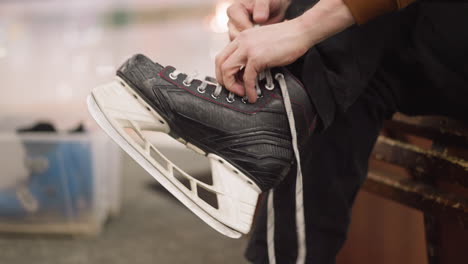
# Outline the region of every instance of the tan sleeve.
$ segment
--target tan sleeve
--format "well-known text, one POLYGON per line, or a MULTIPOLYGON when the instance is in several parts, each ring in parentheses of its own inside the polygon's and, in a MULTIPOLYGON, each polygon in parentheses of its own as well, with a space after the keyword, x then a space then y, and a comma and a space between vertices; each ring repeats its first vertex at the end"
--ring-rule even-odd
POLYGON ((358 24, 363 24, 372 19, 383 14, 401 9, 405 7, 416 0, 343 0, 350 10, 351 13, 358 24))

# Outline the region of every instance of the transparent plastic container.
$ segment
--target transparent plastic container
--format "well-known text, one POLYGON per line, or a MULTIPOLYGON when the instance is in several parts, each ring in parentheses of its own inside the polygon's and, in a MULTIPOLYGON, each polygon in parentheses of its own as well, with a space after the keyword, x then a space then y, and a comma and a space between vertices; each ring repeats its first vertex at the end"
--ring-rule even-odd
POLYGON ((29 233, 47 233, 80 235, 95 235, 99 233, 104 223, 109 217, 117 215, 120 209, 121 152, 115 144, 100 131, 87 133, 73 134, 49 133, 0 133, 0 165, 2 169, 0 173, 0 232, 29 233))

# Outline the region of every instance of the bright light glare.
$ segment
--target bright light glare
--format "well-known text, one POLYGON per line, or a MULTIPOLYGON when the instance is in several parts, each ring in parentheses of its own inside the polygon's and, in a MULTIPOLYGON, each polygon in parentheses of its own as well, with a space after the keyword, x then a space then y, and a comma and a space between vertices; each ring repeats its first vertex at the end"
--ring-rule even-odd
POLYGON ((216 6, 216 12, 210 22, 210 27, 213 32, 218 33, 224 33, 228 31, 228 27, 227 24, 229 20, 227 13, 227 8, 231 5, 231 1, 220 1, 216 6))

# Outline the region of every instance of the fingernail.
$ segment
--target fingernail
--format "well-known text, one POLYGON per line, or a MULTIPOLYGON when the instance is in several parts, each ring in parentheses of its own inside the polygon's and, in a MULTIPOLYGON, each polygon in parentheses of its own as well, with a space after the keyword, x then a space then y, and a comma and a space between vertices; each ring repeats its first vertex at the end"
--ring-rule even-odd
POLYGON ((255 19, 257 23, 261 23, 267 20, 268 16, 268 14, 264 11, 257 13, 255 19))

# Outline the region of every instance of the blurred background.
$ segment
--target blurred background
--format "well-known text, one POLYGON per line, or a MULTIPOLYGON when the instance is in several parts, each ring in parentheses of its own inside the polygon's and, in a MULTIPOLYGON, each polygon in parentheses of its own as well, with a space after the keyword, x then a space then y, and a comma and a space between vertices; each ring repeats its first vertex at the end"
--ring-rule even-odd
POLYGON ((225 1, 205 0, 79 0, 71 1, 47 0, 30 0, 10 1, 0 1, 0 71, 2 75, 2 95, 0 101, 0 111, 4 114, 12 113, 16 115, 25 112, 28 117, 32 109, 38 114, 54 112, 68 117, 69 122, 76 120, 86 120, 88 116, 83 102, 91 88, 112 78, 117 67, 130 56, 136 53, 143 53, 165 65, 169 64, 188 71, 198 70, 199 74, 209 74, 214 71, 213 58, 227 41, 226 30, 227 17, 225 11, 228 5, 225 1), (60 112, 55 111, 60 106, 60 112))
MULTIPOLYGON (((186 72, 198 71, 200 75, 212 75, 214 71, 214 56, 228 42, 226 23, 227 1, 205 0, 7 0, 0 3, 0 167, 0 263, 45 263, 50 264, 113 263, 245 263, 243 252, 247 239, 234 240, 226 238, 210 228, 157 185, 154 180, 125 154, 98 129, 86 109, 86 97, 93 87, 111 81, 117 68, 127 58, 136 53, 143 53, 163 65, 172 65, 186 72)), ((161 144, 166 146, 171 155, 178 155, 182 161, 191 160, 191 153, 163 138, 161 144)), ((206 164, 192 161, 188 169, 201 173, 208 171, 206 164)))

